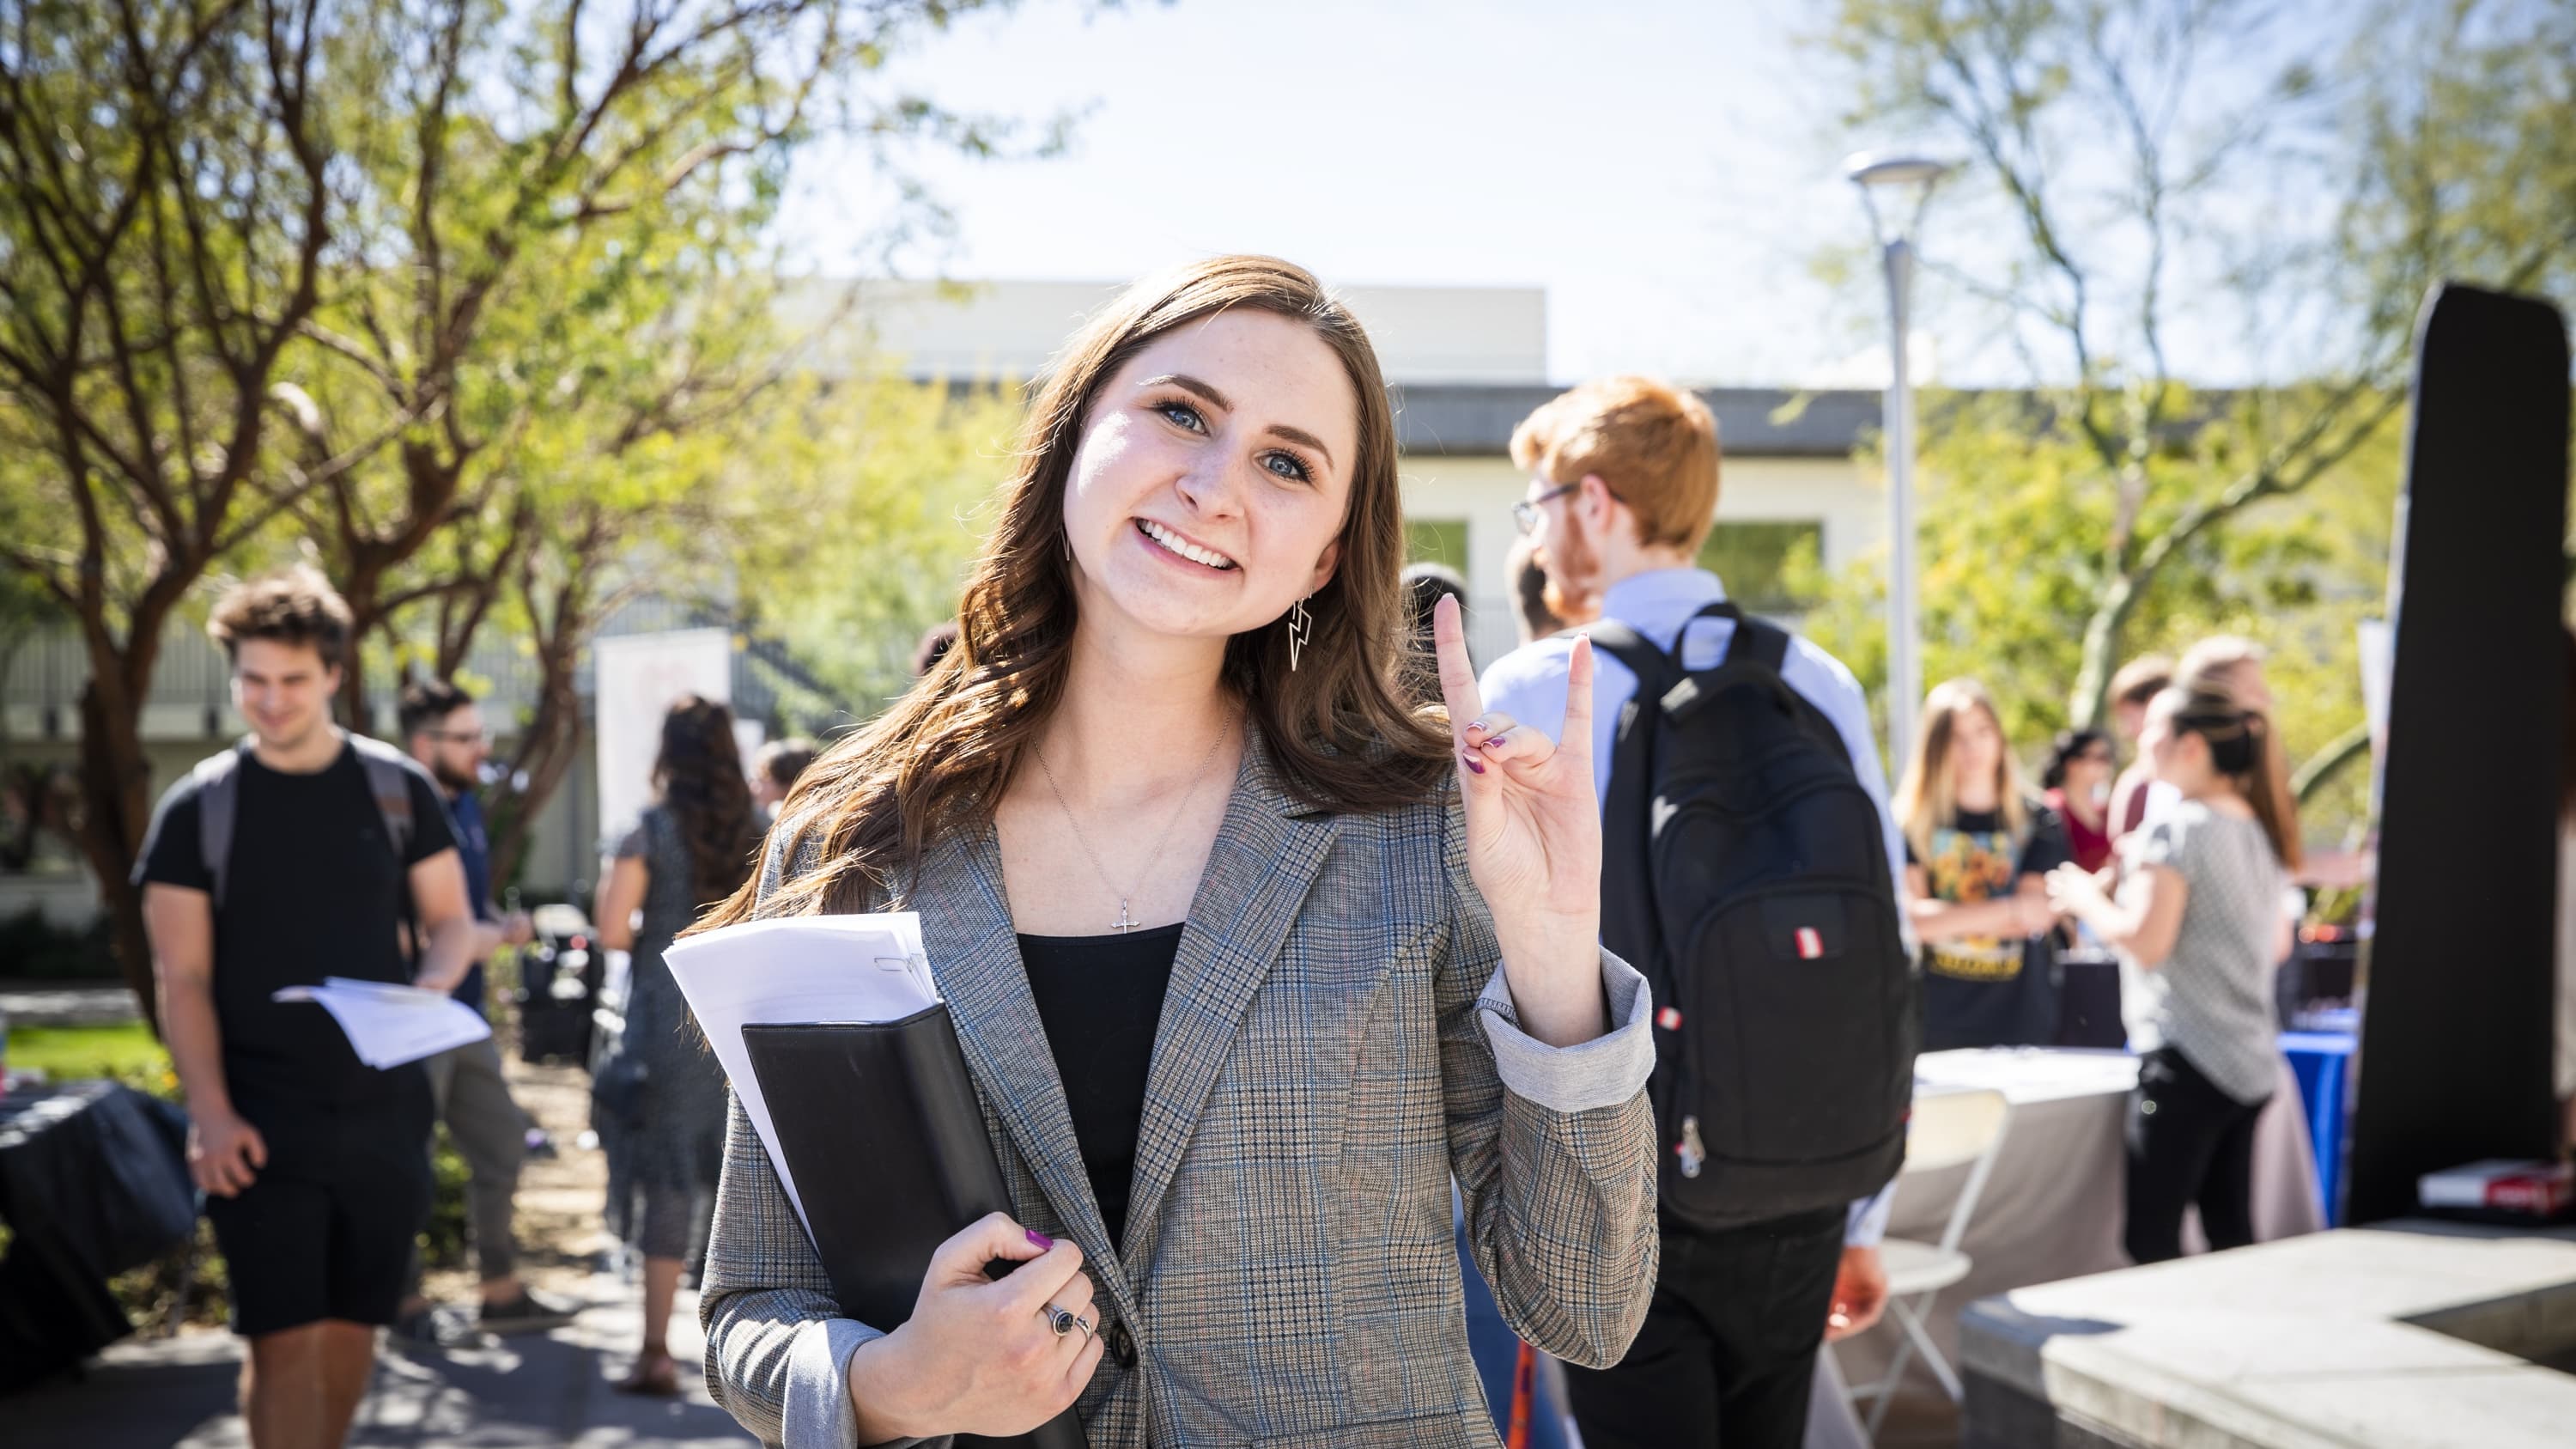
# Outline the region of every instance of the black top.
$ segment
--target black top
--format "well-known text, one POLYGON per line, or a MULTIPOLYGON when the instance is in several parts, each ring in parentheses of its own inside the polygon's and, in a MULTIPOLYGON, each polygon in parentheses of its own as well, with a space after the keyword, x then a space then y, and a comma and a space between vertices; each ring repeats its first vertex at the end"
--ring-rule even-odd
MULTIPOLYGON (((2016 937, 1963 937, 1923 946, 1924 1050, 2053 1043, 2057 1033, 2058 1000, 2053 933, 2026 941, 2016 937)), ((2015 842, 1999 811, 1957 811, 1950 825, 1932 831, 1930 859, 1921 858, 1909 840, 1908 861, 1924 869, 1931 898, 1966 905, 2015 895, 2022 875, 2043 874, 2073 857, 2062 821, 2043 804, 2031 801, 2028 835, 2015 842)))
POLYGON ((1115 1251, 1123 1236, 1140 1125, 1155 1038, 1183 927, 1178 924, 1130 933, 1088 937, 1018 936, 1022 961, 1065 1091, 1078 1144, 1115 1251))
MULTIPOLYGON (((406 773, 413 792, 411 840, 398 862, 358 753, 346 745, 330 765, 311 773, 280 773, 245 751, 237 763, 239 791, 224 904, 215 918, 212 982, 227 1090, 239 1111, 256 1123, 265 1115, 314 1107, 358 1108, 403 1100, 399 1074, 365 1067, 331 1017, 317 1003, 272 1001, 281 986, 320 984, 326 975, 406 984, 412 976, 400 939, 407 868, 454 846, 446 803, 423 770, 406 773)), ((159 802, 136 879, 211 892, 212 878, 200 849, 197 788, 193 774, 181 779, 159 802)))

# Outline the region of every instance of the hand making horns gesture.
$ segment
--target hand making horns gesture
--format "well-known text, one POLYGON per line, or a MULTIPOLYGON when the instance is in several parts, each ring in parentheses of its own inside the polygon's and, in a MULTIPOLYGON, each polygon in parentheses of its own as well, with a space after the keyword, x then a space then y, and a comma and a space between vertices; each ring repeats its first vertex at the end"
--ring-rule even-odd
POLYGON ((1484 712, 1455 597, 1444 597, 1434 611, 1434 636, 1441 685, 1457 753, 1464 804, 1467 864, 1489 908, 1522 1031, 1552 1045, 1568 1045, 1598 1036, 1606 1028, 1599 952, 1601 820, 1591 761, 1593 653, 1588 636, 1576 639, 1569 664, 1567 702, 1558 741, 1531 724, 1484 712))

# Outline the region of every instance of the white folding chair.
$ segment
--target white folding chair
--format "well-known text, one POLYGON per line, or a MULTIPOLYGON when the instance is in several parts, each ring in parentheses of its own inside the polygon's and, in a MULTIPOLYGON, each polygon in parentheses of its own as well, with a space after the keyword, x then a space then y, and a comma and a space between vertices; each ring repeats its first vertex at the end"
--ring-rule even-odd
POLYGON ((1999 1091, 1979 1090, 1917 1096, 1914 1102, 1901 1178, 1971 1164, 1938 1244, 1890 1237, 1879 1245, 1889 1284, 1888 1316, 1903 1335, 1885 1375, 1874 1383, 1851 1387, 1850 1400, 1875 1399, 1865 1429, 1873 1443, 1914 1354, 1919 1352, 1954 1404, 1963 1398, 1963 1386, 1928 1334, 1927 1317, 1939 1292, 1963 1280, 1972 1269, 1972 1258, 1959 1248, 2001 1144, 2009 1114, 2007 1098, 1999 1091))

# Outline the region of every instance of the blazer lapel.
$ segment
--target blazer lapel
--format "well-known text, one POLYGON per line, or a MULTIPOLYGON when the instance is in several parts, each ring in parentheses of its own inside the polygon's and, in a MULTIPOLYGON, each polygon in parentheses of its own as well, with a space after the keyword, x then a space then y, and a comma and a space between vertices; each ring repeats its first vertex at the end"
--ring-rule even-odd
POLYGON ((1023 966, 1003 884, 998 843, 989 826, 971 835, 954 835, 932 846, 906 908, 919 912, 928 959, 951 1012, 963 1055, 1063 1222, 1081 1244, 1107 1244, 1106 1228, 1082 1161, 1062 1084, 1023 966))
POLYGON ((1305 807, 1285 792, 1259 732, 1251 729, 1228 810, 1188 913, 1155 1041, 1133 1172, 1122 1259, 1132 1275, 1142 1270, 1164 1198, 1242 1021, 1304 903, 1337 833, 1337 817, 1305 807))

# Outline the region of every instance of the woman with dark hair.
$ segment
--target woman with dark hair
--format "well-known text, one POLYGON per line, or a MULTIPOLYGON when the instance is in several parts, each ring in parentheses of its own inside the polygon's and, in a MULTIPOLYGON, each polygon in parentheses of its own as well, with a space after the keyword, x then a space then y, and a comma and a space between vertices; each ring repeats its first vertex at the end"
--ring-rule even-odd
POLYGON ((2046 885, 2056 908, 2082 921, 2145 972, 2151 995, 2129 1130, 2126 1247, 2141 1265, 2179 1257, 2184 1208, 2196 1204, 2211 1248, 2223 1250, 2252 1243, 2251 1172, 2255 1124, 2280 1075, 2272 990, 2273 968, 2289 951, 2289 922, 2280 905, 2295 851, 2295 822, 2281 811, 2276 747, 2268 719, 2215 680, 2157 695, 2141 733, 2141 749, 2175 799, 2121 843, 2123 878, 2117 900, 2106 894, 2096 877, 2071 864, 2051 872, 2046 885))
POLYGON ((2109 733, 2093 727, 2061 731, 2053 743, 2049 762, 2042 776, 2043 798, 2063 826, 2074 862, 2089 872, 2100 870, 2109 863, 2113 848, 2107 812, 2116 765, 2109 733))
POLYGON ((734 893, 752 875, 761 829, 727 705, 689 695, 674 703, 666 714, 653 775, 657 798, 617 848, 598 902, 599 943, 631 953, 621 1061, 603 1064, 599 1078, 632 1084, 615 1129, 626 1139, 630 1179, 642 1198, 638 1245, 645 1262, 643 1350, 620 1390, 664 1396, 679 1393, 677 1369, 667 1347, 667 1327, 685 1260, 702 1247, 723 1160, 727 1094, 723 1072, 700 1042, 662 952, 704 909, 734 893))
POLYGON ((804 770, 812 763, 818 752, 815 741, 801 736, 792 736, 764 744, 756 753, 750 777, 753 804, 763 825, 772 820, 804 770))
POLYGON ((1599 949, 1600 833, 1589 762, 1590 651, 1576 645, 1562 751, 1546 726, 1483 712, 1452 601, 1434 619, 1445 708, 1414 706, 1399 675, 1404 541, 1392 411, 1373 351, 1352 314, 1304 271, 1267 257, 1214 257, 1130 288, 1078 332, 1039 391, 989 538, 963 592, 958 643, 904 698, 815 762, 775 829, 761 876, 717 920, 884 908, 916 910, 1012 1205, 965 1228, 934 1253, 911 1317, 891 1331, 846 1317, 756 1135, 735 1111, 702 1300, 712 1388, 764 1442, 850 1444, 1022 1433, 1074 1405, 1095 1449, 1225 1443, 1423 1449, 1493 1445, 1494 1426, 1467 1351, 1450 1217, 1453 1169, 1476 1259, 1514 1329, 1546 1351, 1593 1366, 1618 1360, 1643 1320, 1657 1270, 1650 1007, 1639 974, 1599 949))

